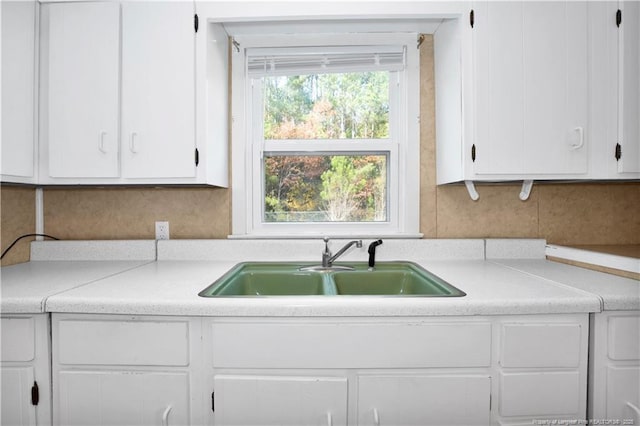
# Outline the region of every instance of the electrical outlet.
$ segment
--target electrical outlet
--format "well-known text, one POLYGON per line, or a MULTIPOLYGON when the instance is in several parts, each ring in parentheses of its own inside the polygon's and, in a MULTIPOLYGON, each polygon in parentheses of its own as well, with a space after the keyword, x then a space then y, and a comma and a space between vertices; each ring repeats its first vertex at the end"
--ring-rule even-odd
POLYGON ((169 222, 167 221, 156 221, 155 224, 155 236, 156 240, 166 240, 170 239, 169 232, 169 222))

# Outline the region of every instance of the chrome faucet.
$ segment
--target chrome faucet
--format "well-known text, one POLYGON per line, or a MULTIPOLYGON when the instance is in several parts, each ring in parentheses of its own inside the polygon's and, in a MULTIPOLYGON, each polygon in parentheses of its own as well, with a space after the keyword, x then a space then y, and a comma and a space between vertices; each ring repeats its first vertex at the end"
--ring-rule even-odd
POLYGON ((322 268, 328 268, 332 267, 333 262, 348 250, 349 248, 355 244, 357 248, 362 248, 362 240, 353 240, 348 243, 343 247, 333 256, 331 252, 328 247, 329 238, 324 236, 323 240, 325 244, 325 248, 322 254, 322 268))

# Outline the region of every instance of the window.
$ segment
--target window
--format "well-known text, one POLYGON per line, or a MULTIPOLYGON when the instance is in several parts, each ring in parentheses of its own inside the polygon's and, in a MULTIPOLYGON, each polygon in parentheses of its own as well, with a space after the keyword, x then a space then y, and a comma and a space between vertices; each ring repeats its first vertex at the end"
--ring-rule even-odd
POLYGON ((235 38, 232 63, 233 141, 233 236, 373 236, 414 235, 418 233, 419 178, 418 91, 418 57, 415 34, 352 34, 346 35, 247 36, 235 38))

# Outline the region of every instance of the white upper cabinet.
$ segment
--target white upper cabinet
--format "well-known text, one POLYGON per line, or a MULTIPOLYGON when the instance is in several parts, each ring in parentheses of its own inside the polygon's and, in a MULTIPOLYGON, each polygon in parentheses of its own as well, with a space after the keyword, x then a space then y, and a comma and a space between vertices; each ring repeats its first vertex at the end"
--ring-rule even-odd
POLYGON ((41 24, 41 85, 40 144, 40 184, 208 184, 225 186, 227 182, 226 114, 218 114, 214 121, 205 113, 212 100, 227 105, 226 79, 228 40, 215 24, 202 23, 197 33, 195 26, 193 2, 76 2, 43 4, 41 24), (197 84, 207 96, 196 99, 197 84), (196 103, 201 111, 196 120, 196 103), (196 50, 202 59, 196 61, 196 50))
POLYGON ((640 177, 640 3, 635 1, 625 1, 620 3, 619 52, 620 57, 619 100, 620 113, 619 118, 620 122, 619 129, 620 134, 617 170, 619 174, 636 173, 635 177, 640 177))
POLYGON ((118 3, 61 3, 48 5, 48 58, 48 108, 47 131, 49 176, 56 178, 86 177, 91 178, 119 177, 119 141, 118 132, 119 96, 119 22, 120 8, 118 3))
POLYGON ((474 173, 480 175, 513 174, 517 175, 578 174, 587 172, 586 128, 588 107, 587 54, 587 5, 583 2, 481 2, 474 5, 473 48, 474 72, 475 125, 474 138, 470 141, 475 148, 475 162, 472 158, 474 173))
POLYGON ((123 176, 129 178, 194 177, 196 169, 195 158, 195 81, 194 66, 195 42, 193 26, 188 24, 194 20, 193 4, 189 2, 125 2, 122 6, 122 108, 123 176))
POLYGON ((0 156, 1 160, 0 170, 2 182, 35 183, 35 122, 34 118, 35 104, 35 67, 36 1, 1 1, 0 6, 1 10, 2 54, 2 123, 0 156))
POLYGON ((435 34, 436 111, 438 183, 473 180, 556 179, 584 176, 588 171, 588 26, 586 2, 482 2, 474 3, 468 15, 454 20, 445 20, 435 34), (460 125, 460 133, 449 129, 460 125))
POLYGON ((436 94, 437 172, 439 184, 466 180, 491 181, 495 180, 624 179, 640 177, 640 25, 640 5, 636 2, 585 2, 565 1, 543 2, 495 2, 477 1, 470 7, 469 14, 444 21, 434 34, 436 94), (617 23, 618 7, 621 23, 617 23))
POLYGON ((590 44, 590 132, 592 136, 590 150, 590 177, 598 179, 625 179, 640 178, 640 4, 633 1, 623 2, 589 2, 590 44))

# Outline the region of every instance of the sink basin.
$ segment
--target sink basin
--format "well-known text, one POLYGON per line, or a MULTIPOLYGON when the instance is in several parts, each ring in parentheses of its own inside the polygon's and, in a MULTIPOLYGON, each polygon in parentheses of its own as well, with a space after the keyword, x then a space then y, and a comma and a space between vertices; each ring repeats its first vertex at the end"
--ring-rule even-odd
POLYGON ((366 268, 357 268, 352 272, 337 272, 333 274, 333 280, 335 284, 337 294, 342 295, 396 295, 454 297, 467 295, 465 293, 415 264, 411 262, 380 262, 371 272, 366 268))
POLYGON ((235 266, 220 279, 199 294, 204 297, 221 296, 272 296, 295 295, 321 295, 325 293, 323 287, 324 281, 322 274, 310 272, 303 272, 298 270, 298 265, 277 263, 244 263, 235 266))
POLYGON ((344 265, 336 265, 336 268, 314 268, 314 263, 268 262, 248 262, 238 264, 217 281, 198 294, 203 297, 289 296, 333 296, 337 295, 348 296, 404 296, 453 297, 466 296, 464 292, 451 285, 412 262, 378 262, 373 270, 369 270, 366 263, 351 263, 352 270, 345 270, 344 265))

